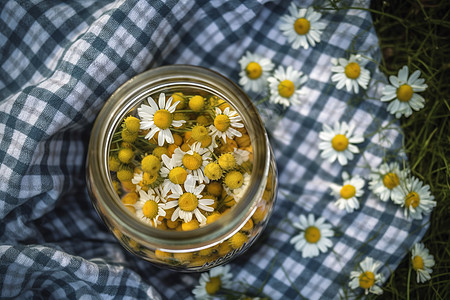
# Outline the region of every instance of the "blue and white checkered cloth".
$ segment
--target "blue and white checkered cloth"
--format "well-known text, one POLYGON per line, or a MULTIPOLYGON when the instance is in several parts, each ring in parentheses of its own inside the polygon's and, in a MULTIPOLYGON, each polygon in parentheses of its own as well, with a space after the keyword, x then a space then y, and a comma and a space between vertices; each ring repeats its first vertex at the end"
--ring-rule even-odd
MULTIPOLYGON (((393 120, 379 99, 382 82, 387 82, 373 62, 367 65, 372 77, 369 91, 357 95, 338 89, 330 80, 331 58, 347 57, 352 53, 361 53, 379 62, 380 52, 369 11, 356 9, 322 10, 322 21, 326 23, 320 42, 314 48, 293 50, 278 28, 281 16, 286 14, 290 1, 187 0, 181 1, 144 0, 28 1, 2 1, 0 8, 0 298, 79 299, 193 299, 192 289, 198 282, 199 274, 181 274, 159 269, 127 253, 107 230, 91 205, 86 191, 85 166, 86 150, 92 124, 106 100, 116 88, 136 74, 157 66, 180 63, 198 65, 213 69, 238 82, 239 60, 247 50, 269 58, 277 65, 292 66, 310 76, 304 87, 307 95, 302 104, 273 112, 277 117, 268 115, 268 110, 260 106, 271 138, 279 171, 279 193, 270 222, 260 239, 242 256, 230 263, 234 282, 244 282, 274 299, 336 299, 340 289, 348 286, 350 273, 364 257, 370 256, 383 262, 382 272, 387 279, 415 242, 419 241, 426 231, 428 219, 408 220, 404 218, 402 209, 390 202, 382 202, 365 187, 360 209, 350 214, 336 209, 328 187, 331 182, 340 183, 343 170, 367 178, 371 167, 377 167, 391 150, 401 148, 402 135, 395 122, 382 134, 369 135, 393 120), (357 124, 356 132, 367 136, 364 143, 357 145, 365 151, 343 168, 336 162, 331 164, 320 157, 318 135, 324 124, 332 125, 336 120, 357 124), (303 258, 288 241, 298 232, 288 223, 307 213, 325 217, 335 230, 332 250, 313 258, 303 258)), ((299 6, 322 5, 328 2, 297 1, 299 6)), ((349 5, 368 7, 368 1, 355 1, 349 5)))

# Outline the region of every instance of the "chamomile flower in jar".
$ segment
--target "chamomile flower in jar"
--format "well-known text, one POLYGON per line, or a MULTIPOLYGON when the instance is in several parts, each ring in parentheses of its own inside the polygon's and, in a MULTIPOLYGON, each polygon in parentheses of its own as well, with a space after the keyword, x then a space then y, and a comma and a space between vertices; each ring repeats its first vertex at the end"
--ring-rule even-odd
POLYGON ((129 81, 114 94, 102 110, 92 132, 88 162, 89 193, 100 216, 119 239, 123 246, 136 255, 159 266, 182 271, 204 271, 227 262, 250 247, 266 226, 276 195, 276 168, 266 133, 258 113, 252 103, 238 86, 219 74, 203 68, 190 66, 167 66, 150 70, 129 81), (255 210, 264 206, 264 212, 258 220, 255 210))

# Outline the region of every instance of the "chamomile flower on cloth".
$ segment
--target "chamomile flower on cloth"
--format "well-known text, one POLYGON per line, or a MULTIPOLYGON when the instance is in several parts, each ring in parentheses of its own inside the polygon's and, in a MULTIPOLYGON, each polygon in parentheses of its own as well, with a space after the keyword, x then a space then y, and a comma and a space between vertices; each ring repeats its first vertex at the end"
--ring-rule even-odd
POLYGON ((310 45, 312 47, 319 43, 322 32, 326 25, 319 21, 322 15, 311 7, 307 8, 299 8, 293 2, 288 9, 289 13, 281 17, 281 23, 279 28, 287 38, 289 43, 291 43, 293 49, 297 49, 301 47, 308 49, 310 45))
POLYGON ((300 252, 302 252, 302 258, 319 256, 320 252, 324 253, 328 251, 328 248, 332 247, 332 242, 329 238, 335 235, 331 225, 325 222, 325 219, 322 217, 316 220, 312 214, 310 214, 306 217, 300 214, 298 222, 293 223, 293 226, 301 231, 299 234, 290 239, 290 243, 294 245, 295 249, 300 252))
POLYGON ((323 130, 319 134, 319 138, 323 141, 319 143, 319 149, 322 150, 321 157, 329 160, 332 164, 337 159, 341 165, 346 165, 348 161, 353 159, 355 153, 359 153, 358 147, 352 144, 361 143, 365 140, 363 137, 354 133, 355 126, 347 124, 345 121, 341 123, 336 122, 333 128, 325 124, 323 126, 323 130))
POLYGON ((377 168, 371 170, 369 186, 373 193, 379 197, 384 202, 388 201, 391 197, 392 191, 401 187, 400 184, 405 178, 409 173, 409 169, 400 170, 400 165, 396 162, 392 162, 390 163, 383 163, 377 168))
POLYGON ((303 74, 303 72, 296 70, 291 66, 289 66, 285 69, 283 66, 279 66, 274 72, 273 76, 270 77, 266 80, 269 82, 270 96, 269 101, 276 104, 280 104, 287 107, 293 104, 297 105, 301 103, 301 99, 302 93, 300 88, 307 80, 307 76, 303 74))
POLYGON ((412 114, 413 110, 417 111, 424 107, 425 99, 420 95, 416 93, 425 91, 428 86, 423 78, 419 78, 421 73, 418 69, 409 76, 409 68, 405 65, 399 71, 397 76, 392 75, 389 77, 390 85, 386 85, 382 91, 383 96, 381 97, 381 101, 386 102, 393 101, 388 104, 387 110, 397 118, 399 118, 403 115, 408 118, 412 114))
POLYGON ((435 265, 434 256, 429 253, 429 250, 425 247, 423 243, 416 243, 411 251, 411 260, 413 269, 417 272, 417 282, 420 283, 426 282, 426 281, 431 279, 432 267, 435 265))
POLYGON ((150 130, 145 137, 147 139, 151 139, 158 132, 158 145, 163 146, 165 141, 170 144, 174 143, 174 139, 170 128, 177 128, 183 125, 187 121, 183 120, 175 120, 173 114, 179 101, 172 104, 173 97, 170 97, 166 102, 166 97, 164 93, 160 93, 158 104, 154 101, 152 97, 147 98, 149 105, 143 104, 137 109, 139 116, 141 120, 140 125, 140 129, 145 130, 150 130))
POLYGON ((151 189, 147 192, 140 190, 139 193, 139 200, 135 203, 136 215, 140 220, 155 227, 159 224, 158 218, 161 216, 163 217, 167 214, 164 209, 165 204, 162 202, 160 202, 160 197, 155 197, 155 192, 151 189))
POLYGON ((352 178, 347 172, 343 172, 342 175, 343 180, 343 184, 340 185, 333 183, 330 184, 331 192, 332 195, 338 198, 335 203, 335 204, 339 209, 343 210, 345 209, 349 214, 360 207, 358 198, 362 196, 364 192, 363 188, 365 183, 363 179, 358 175, 354 175, 352 178))
POLYGON ((222 111, 219 107, 215 107, 215 114, 213 124, 209 126, 210 133, 214 141, 215 137, 222 138, 226 144, 226 138, 233 139, 233 137, 241 137, 243 134, 234 128, 243 128, 244 126, 241 118, 237 112, 233 110, 229 107, 227 107, 222 111))
POLYGON ((211 153, 209 149, 201 147, 201 143, 197 142, 190 146, 190 150, 186 151, 181 150, 181 148, 176 148, 172 156, 172 161, 175 166, 183 166, 186 170, 188 174, 192 174, 199 183, 203 183, 204 182, 209 183, 209 179, 204 173, 205 166, 208 164, 211 159, 211 153))
POLYGON ((366 257, 359 265, 358 271, 352 271, 350 277, 350 281, 349 286, 351 289, 364 288, 366 296, 369 292, 371 293, 379 295, 383 293, 383 291, 380 286, 383 282, 385 277, 381 273, 377 273, 382 264, 380 261, 377 261, 370 257, 366 257))
POLYGON ((352 54, 348 60, 344 58, 333 58, 331 61, 332 65, 331 71, 336 73, 332 75, 331 80, 332 82, 336 82, 336 88, 341 90, 344 86, 349 93, 353 89, 355 93, 359 93, 359 87, 366 89, 370 80, 370 72, 366 69, 364 67, 367 62, 360 55, 356 55, 352 54))
POLYGON ((193 293, 196 300, 208 300, 213 299, 214 295, 221 289, 227 289, 231 288, 232 282, 232 276, 229 265, 225 265, 216 267, 207 272, 202 273, 199 280, 199 284, 194 288, 193 293))
POLYGON ((206 218, 199 209, 201 209, 208 212, 212 212, 214 209, 211 205, 215 204, 213 199, 202 199, 203 195, 201 193, 206 185, 203 184, 196 186, 197 181, 193 176, 189 174, 184 184, 184 188, 185 192, 181 193, 174 192, 167 197, 175 200, 167 201, 164 207, 165 209, 176 208, 172 215, 171 220, 174 221, 179 218, 186 222, 190 222, 194 214, 200 225, 206 224, 206 218))
POLYGON ((182 162, 175 163, 174 158, 169 158, 166 154, 162 154, 161 158, 163 162, 163 165, 160 170, 160 175, 165 178, 162 184, 164 190, 166 194, 170 191, 174 193, 182 194, 182 189, 181 185, 185 183, 188 173, 186 169, 182 167, 182 162))
POLYGON ((410 217, 413 219, 422 219, 422 214, 429 214, 436 205, 433 194, 431 196, 429 185, 424 185, 422 181, 417 178, 411 176, 406 178, 404 182, 401 184, 401 188, 394 190, 391 196, 394 203, 398 204, 405 209, 404 212, 406 218, 410 217))
POLYGON ((261 56, 247 51, 246 53, 239 61, 241 68, 239 83, 245 91, 259 92, 263 92, 266 87, 267 79, 270 73, 273 69, 274 65, 270 59, 261 56))

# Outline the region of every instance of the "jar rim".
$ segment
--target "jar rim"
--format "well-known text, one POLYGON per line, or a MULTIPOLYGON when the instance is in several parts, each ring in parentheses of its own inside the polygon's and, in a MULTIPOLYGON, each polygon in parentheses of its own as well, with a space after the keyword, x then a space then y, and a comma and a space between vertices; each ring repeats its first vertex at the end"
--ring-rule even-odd
POLYGON ((120 86, 110 97, 106 102, 98 115, 93 127, 89 144, 87 163, 88 190, 95 208, 104 221, 140 242, 152 245, 156 248, 174 252, 186 250, 192 251, 205 248, 221 242, 238 231, 251 216, 256 209, 256 201, 263 193, 269 171, 270 154, 268 138, 257 109, 242 89, 229 79, 217 72, 203 67, 190 65, 167 65, 148 70, 133 77, 120 86), (253 148, 253 167, 249 184, 242 198, 231 211, 223 215, 215 222, 191 231, 170 231, 158 229, 145 224, 134 217, 123 205, 113 187, 108 166, 109 150, 113 134, 126 114, 136 107, 149 95, 157 94, 180 86, 199 89, 222 98, 236 109, 248 130, 253 148))

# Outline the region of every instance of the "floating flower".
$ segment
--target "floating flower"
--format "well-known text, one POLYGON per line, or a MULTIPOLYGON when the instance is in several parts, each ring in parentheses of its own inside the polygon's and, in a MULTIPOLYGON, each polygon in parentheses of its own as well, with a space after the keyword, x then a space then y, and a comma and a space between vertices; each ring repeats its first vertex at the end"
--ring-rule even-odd
POLYGON ((432 273, 432 268, 435 264, 433 255, 429 254, 429 249, 425 248, 423 243, 416 243, 413 248, 411 252, 411 260, 413 269, 417 272, 417 283, 422 282, 421 283, 425 282, 431 278, 430 273, 432 273))
POLYGON ((350 213, 359 208, 359 202, 358 198, 362 196, 364 192, 363 188, 365 183, 363 179, 359 175, 355 175, 351 178, 347 172, 343 172, 342 176, 343 180, 343 185, 338 185, 333 183, 329 185, 332 190, 331 194, 338 198, 335 203, 341 210, 345 209, 349 213, 350 213))
POLYGON ((366 69, 364 67, 367 62, 359 55, 354 55, 352 54, 349 59, 341 58, 337 59, 333 58, 330 62, 334 65, 330 70, 335 73, 331 78, 331 82, 336 82, 336 88, 341 89, 345 86, 347 91, 351 92, 353 88, 355 93, 359 93, 359 86, 364 89, 367 89, 368 84, 370 80, 370 72, 366 69))
POLYGON ((367 296, 368 292, 379 295, 383 293, 383 290, 377 284, 381 285, 384 280, 383 274, 379 273, 377 274, 378 269, 383 265, 380 261, 375 261, 370 257, 366 257, 359 265, 360 271, 352 271, 350 277, 351 280, 349 284, 350 288, 353 289, 360 287, 364 289, 367 296))
POLYGON ((423 78, 419 78, 421 73, 418 69, 409 76, 408 77, 409 71, 406 65, 398 71, 398 76, 391 75, 389 78, 391 85, 386 85, 382 92, 383 96, 380 100, 384 102, 393 101, 388 105, 387 109, 391 114, 395 114, 395 118, 399 118, 403 115, 408 118, 412 114, 413 110, 417 111, 424 107, 425 99, 420 95, 416 93, 425 91, 428 86, 423 78))
POLYGON ((179 218, 186 222, 191 222, 193 214, 199 222, 201 226, 206 223, 206 218, 199 209, 209 212, 211 212, 215 209, 209 205, 215 204, 213 199, 202 199, 203 195, 201 193, 206 185, 203 184, 196 186, 196 181, 195 177, 189 174, 184 184, 184 188, 185 192, 181 193, 176 192, 169 195, 168 194, 168 198, 172 198, 177 200, 169 201, 167 202, 164 208, 168 209, 176 207, 176 208, 171 217, 171 221, 175 221, 179 218))
POLYGON ((161 197, 155 197, 155 192, 151 189, 147 192, 140 190, 139 193, 139 199, 135 205, 136 211, 136 215, 138 219, 152 226, 156 227, 159 223, 158 219, 161 215, 163 218, 166 214, 164 208, 165 204, 162 202, 160 202, 161 197))
POLYGON ((353 125, 349 125, 345 122, 340 123, 336 122, 333 129, 324 123, 323 127, 323 131, 319 133, 319 138, 323 141, 319 143, 319 149, 322 149, 321 157, 327 159, 332 163, 337 159, 341 165, 346 165, 348 161, 353 159, 355 153, 359 153, 359 149, 352 143, 360 143, 364 141, 364 138, 361 136, 353 133, 355 128, 353 125))
POLYGON ((401 171, 398 162, 393 162, 391 163, 383 163, 377 168, 372 170, 370 176, 369 188, 383 201, 387 201, 391 198, 392 190, 400 188, 400 184, 405 178, 408 173, 409 175, 409 170, 407 169, 401 171))
POLYGON ((187 121, 183 120, 175 120, 173 114, 179 101, 172 104, 172 96, 166 101, 165 93, 160 93, 159 98, 159 104, 158 106, 151 96, 147 98, 149 105, 142 104, 137 110, 141 120, 140 125, 140 129, 145 130, 150 130, 145 137, 147 139, 151 139, 158 132, 158 145, 161 146, 166 142, 170 144, 175 142, 170 128, 174 127, 176 128, 181 126, 187 121))
POLYGON ((205 166, 208 164, 211 159, 211 153, 209 149, 201 147, 201 143, 197 142, 190 146, 189 150, 185 152, 180 148, 176 148, 172 156, 173 165, 178 166, 183 166, 186 170, 188 174, 192 174, 200 183, 204 182, 209 183, 209 179, 204 173, 205 166))
POLYGON ((245 91, 263 92, 266 86, 268 76, 273 69, 274 65, 270 59, 261 56, 247 51, 245 55, 238 61, 241 66, 241 71, 239 74, 240 77, 239 84, 242 85, 245 91))
POLYGON ((429 214, 432 210, 436 203, 434 200, 434 196, 430 194, 430 189, 429 185, 425 185, 418 179, 412 176, 407 178, 406 178, 400 188, 395 190, 391 195, 392 200, 397 204, 405 208, 404 213, 407 218, 410 216, 413 219, 422 219, 422 214, 429 214))
POLYGON ((293 226, 301 231, 299 235, 294 236, 290 241, 294 246, 297 251, 302 252, 302 258, 319 256, 320 252, 324 253, 332 246, 332 242, 329 238, 335 235, 331 225, 325 222, 325 219, 322 217, 316 220, 312 214, 309 214, 307 218, 303 215, 299 215, 299 222, 295 222, 293 226))
POLYGON ((226 144, 226 138, 233 139, 233 137, 241 137, 243 134, 234 128, 243 128, 244 126, 241 118, 236 111, 230 109, 230 107, 226 107, 223 111, 218 107, 216 107, 214 119, 213 124, 209 127, 213 140, 217 137, 222 138, 226 144))
POLYGON ((279 28, 287 38, 289 43, 291 43, 293 49, 297 49, 301 46, 305 49, 309 49, 309 46, 313 47, 320 42, 320 39, 322 32, 326 25, 318 20, 323 16, 311 7, 307 8, 299 8, 293 2, 288 9, 289 13, 281 17, 281 23, 279 28))
POLYGON ((292 103, 297 105, 301 103, 300 98, 302 94, 299 87, 307 81, 307 76, 300 71, 294 70, 292 66, 288 66, 286 70, 283 66, 279 66, 275 71, 273 75, 266 80, 269 82, 270 93, 270 97, 269 101, 276 104, 280 104, 286 107, 290 106, 292 103))
POLYGON ((208 272, 202 273, 199 280, 199 284, 194 288, 193 292, 195 299, 200 300, 208 300, 213 299, 213 296, 222 288, 227 289, 231 288, 232 283, 231 279, 232 277, 229 264, 224 266, 219 266, 212 269, 208 272))

